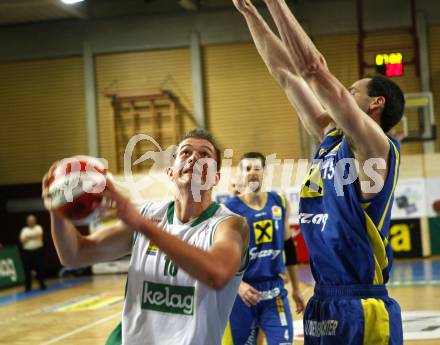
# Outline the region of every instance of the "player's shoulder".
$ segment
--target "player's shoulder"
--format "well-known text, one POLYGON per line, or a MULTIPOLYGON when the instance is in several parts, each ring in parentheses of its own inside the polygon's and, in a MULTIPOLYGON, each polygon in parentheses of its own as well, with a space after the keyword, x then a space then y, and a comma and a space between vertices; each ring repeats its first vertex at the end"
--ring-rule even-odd
POLYGON ((344 134, 341 129, 336 128, 332 128, 325 133, 320 143, 320 146, 326 146, 331 145, 339 141, 341 141, 344 136, 344 134))
POLYGON ((267 191, 268 196, 268 200, 271 200, 273 204, 274 203, 285 208, 286 208, 286 199, 284 195, 280 192, 273 191, 269 191, 268 193, 267 191))
POLYGON ((238 196, 235 196, 230 198, 222 205, 228 209, 232 211, 236 210, 240 202, 240 200, 238 196))
POLYGON ((234 210, 226 206, 226 204, 218 204, 219 206, 217 212, 215 213, 215 217, 223 217, 230 216, 228 217, 235 216, 241 217, 240 216, 238 213, 234 212, 234 210))
POLYGON ((220 206, 214 215, 211 219, 211 224, 214 228, 221 227, 227 224, 231 225, 235 228, 239 229, 240 231, 246 227, 247 223, 246 218, 239 214, 234 212, 226 207, 226 206, 222 204, 217 204, 220 206))
POLYGON ((326 156, 333 151, 333 152, 337 152, 342 143, 345 136, 343 132, 340 129, 334 128, 326 132, 323 137, 315 152, 314 159, 322 159, 326 156))
POLYGON ((391 148, 396 150, 398 154, 400 151, 400 141, 396 138, 388 134, 386 134, 387 137, 390 143, 391 148))
POLYGON ((169 208, 172 204, 172 202, 168 201, 162 201, 156 202, 148 201, 143 203, 142 203, 139 208, 141 215, 148 218, 157 217, 162 218, 162 216, 166 214, 169 208))

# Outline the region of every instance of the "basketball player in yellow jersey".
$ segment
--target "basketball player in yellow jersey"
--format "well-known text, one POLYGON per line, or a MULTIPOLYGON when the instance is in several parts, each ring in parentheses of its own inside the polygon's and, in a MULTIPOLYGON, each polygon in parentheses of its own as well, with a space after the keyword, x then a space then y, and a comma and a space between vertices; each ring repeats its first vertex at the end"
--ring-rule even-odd
POLYGON ((404 105, 403 93, 395 82, 382 76, 377 76, 356 81, 348 90, 331 74, 324 58, 301 27, 284 0, 264 0, 280 34, 281 40, 272 32, 249 0, 234 0, 235 5, 245 18, 257 48, 270 72, 283 88, 306 129, 321 142, 317 150, 308 176, 300 191, 299 218, 300 226, 310 252, 310 265, 316 282, 314 295, 307 305, 304 317, 305 345, 322 345, 399 345, 403 343, 401 314, 399 304, 388 296, 386 285, 392 265, 392 252, 388 239, 392 203, 398 176, 400 156, 399 144, 396 139, 386 134, 402 117, 404 105))

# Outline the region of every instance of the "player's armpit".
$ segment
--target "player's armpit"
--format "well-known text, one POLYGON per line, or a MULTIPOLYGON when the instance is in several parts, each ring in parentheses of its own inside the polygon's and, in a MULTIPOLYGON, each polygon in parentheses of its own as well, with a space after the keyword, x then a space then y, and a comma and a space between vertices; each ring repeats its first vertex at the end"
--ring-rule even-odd
POLYGON ((357 157, 362 160, 370 158, 381 158, 385 159, 388 155, 389 147, 389 142, 387 137, 378 123, 377 123, 359 107, 354 98, 336 77, 331 74, 327 67, 322 67, 317 73, 310 75, 307 81, 318 98, 328 112, 329 116, 333 119, 336 124, 355 145, 352 149, 357 157))

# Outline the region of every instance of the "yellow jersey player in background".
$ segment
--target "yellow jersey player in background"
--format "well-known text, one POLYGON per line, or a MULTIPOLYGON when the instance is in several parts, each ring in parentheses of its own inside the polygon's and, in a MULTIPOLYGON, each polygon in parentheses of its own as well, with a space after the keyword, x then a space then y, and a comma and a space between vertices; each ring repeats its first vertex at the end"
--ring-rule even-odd
POLYGON ((292 297, 296 304, 296 310, 299 314, 304 308, 304 304, 299 287, 296 269, 296 252, 291 233, 289 221, 289 205, 283 195, 275 192, 262 192, 262 187, 265 163, 265 158, 263 154, 258 152, 248 152, 242 156, 239 165, 239 176, 236 182, 243 189, 239 196, 234 197, 226 201, 225 206, 236 214, 246 218, 250 229, 250 260, 239 288, 239 295, 234 304, 230 318, 230 322, 223 340, 223 345, 248 345, 257 344, 258 333, 262 329, 268 345, 282 345, 291 344, 293 340, 293 321, 287 297, 285 282, 282 276, 287 272, 292 284, 292 297))

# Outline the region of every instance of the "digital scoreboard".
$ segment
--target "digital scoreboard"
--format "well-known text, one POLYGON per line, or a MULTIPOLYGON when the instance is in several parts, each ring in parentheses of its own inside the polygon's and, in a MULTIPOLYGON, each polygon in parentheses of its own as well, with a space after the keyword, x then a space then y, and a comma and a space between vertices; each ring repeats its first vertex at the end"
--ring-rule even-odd
POLYGON ((382 53, 376 54, 375 59, 375 63, 377 72, 383 74, 388 77, 395 77, 403 75, 403 54, 400 52, 394 52, 390 53, 382 53))

